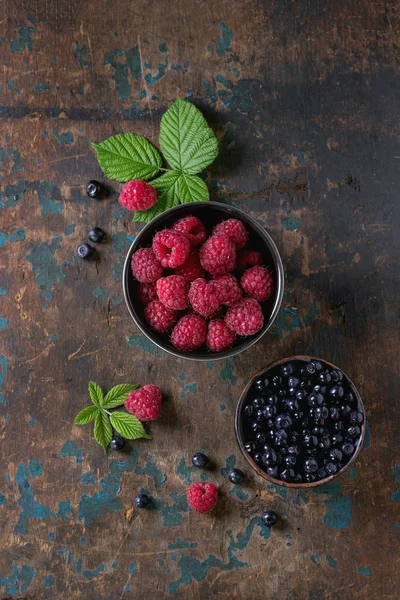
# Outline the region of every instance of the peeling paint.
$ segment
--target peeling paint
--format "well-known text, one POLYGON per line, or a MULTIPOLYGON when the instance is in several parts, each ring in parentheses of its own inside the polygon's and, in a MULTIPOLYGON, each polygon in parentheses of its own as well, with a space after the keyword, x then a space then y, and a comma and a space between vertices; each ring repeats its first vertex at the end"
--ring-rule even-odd
POLYGON ((22 197, 26 189, 26 181, 20 180, 15 184, 7 185, 4 190, 0 192, 0 207, 4 208, 15 207, 19 201, 22 197))
POLYGON ((38 200, 41 211, 41 215, 45 216, 48 214, 56 214, 62 212, 64 208, 64 205, 58 189, 56 187, 55 183, 51 181, 43 181, 38 184, 37 195, 38 193, 38 200))
POLYGON ((36 273, 35 278, 40 291, 39 292, 47 301, 51 301, 53 297, 52 290, 54 285, 63 281, 65 277, 63 270, 63 266, 58 266, 54 256, 61 243, 61 236, 56 236, 50 241, 42 242, 38 247, 33 249, 24 257, 32 264, 32 271, 36 273))
POLYGON ((334 529, 342 530, 346 528, 351 524, 352 518, 352 512, 351 499, 342 493, 342 486, 338 481, 333 481, 317 488, 313 489, 313 493, 320 495, 329 494, 329 499, 324 501, 324 505, 329 509, 323 519, 324 523, 331 528, 334 529))
POLYGON ((25 26, 18 29, 18 33, 19 37, 10 41, 10 49, 12 54, 17 53, 23 52, 25 48, 31 53, 33 48, 33 43, 32 34, 36 33, 36 29, 32 27, 27 27, 25 26))

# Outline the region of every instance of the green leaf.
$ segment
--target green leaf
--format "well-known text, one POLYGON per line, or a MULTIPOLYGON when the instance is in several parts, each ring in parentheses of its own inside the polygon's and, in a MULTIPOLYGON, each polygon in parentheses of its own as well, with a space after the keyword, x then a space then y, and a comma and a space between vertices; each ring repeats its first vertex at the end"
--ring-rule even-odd
POLYGON ((178 195, 181 202, 182 203, 205 201, 209 200, 209 191, 207 185, 198 176, 182 173, 178 181, 178 195))
POLYGON ((99 411, 95 418, 94 429, 94 436, 96 440, 103 448, 106 454, 108 447, 113 435, 108 415, 104 411, 99 411))
POLYGON ((123 404, 131 391, 133 391, 139 388, 139 385, 135 384, 119 384, 112 388, 107 394, 104 399, 103 406, 104 408, 108 409, 117 407, 123 404))
POLYGON ((89 392, 92 402, 97 406, 101 406, 103 401, 103 393, 100 387, 94 382, 90 381, 89 384, 89 392))
POLYGON ((128 133, 114 136, 107 139, 100 144, 92 143, 93 148, 96 150, 98 160, 101 167, 105 174, 111 179, 121 182, 125 182, 129 180, 136 179, 148 180, 156 176, 158 173, 162 163, 161 156, 155 147, 143 137, 128 133))
POLYGON ((96 406, 89 406, 79 412, 75 419, 74 424, 77 425, 84 425, 88 423, 94 419, 100 409, 96 406))
POLYGON ((178 180, 180 176, 180 172, 176 171, 169 171, 151 182, 151 185, 158 191, 158 202, 146 211, 136 211, 134 217, 134 222, 149 222, 157 215, 170 208, 179 204, 178 191, 178 180))
POLYGON ((111 414, 110 419, 112 425, 117 432, 126 439, 136 439, 141 438, 152 439, 145 431, 141 422, 133 415, 122 412, 116 411, 111 414))
POLYGON ((162 152, 170 165, 174 168, 189 174, 195 174, 201 171, 213 162, 218 153, 218 142, 216 136, 208 125, 200 110, 193 105, 178 98, 164 114, 161 120, 159 141, 162 152))

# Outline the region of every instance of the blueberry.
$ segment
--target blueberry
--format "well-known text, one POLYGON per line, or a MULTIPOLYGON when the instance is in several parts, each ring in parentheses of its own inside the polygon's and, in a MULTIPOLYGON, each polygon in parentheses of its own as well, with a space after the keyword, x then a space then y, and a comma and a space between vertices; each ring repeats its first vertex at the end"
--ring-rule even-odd
POLYGON ((298 446, 294 445, 292 445, 288 447, 288 454, 295 456, 297 456, 300 454, 300 450, 298 446))
POLYGON ((269 396, 268 396, 267 400, 267 404, 270 405, 276 405, 278 401, 278 399, 276 395, 274 394, 269 396))
POLYGON ((309 395, 308 400, 308 405, 311 407, 316 407, 321 405, 324 401, 324 397, 319 393, 314 393, 309 395))
POLYGON ((302 482, 302 477, 300 473, 296 473, 298 474, 295 474, 295 478, 294 481, 298 483, 302 482))
POLYGON ((295 465, 296 463, 296 457, 292 455, 289 455, 285 457, 284 462, 286 466, 291 467, 295 465))
POLYGON ((253 404, 249 404, 245 406, 244 410, 244 414, 248 417, 252 416, 252 415, 254 411, 254 407, 251 405, 253 404))
POLYGON ((299 408, 299 402, 295 399, 291 399, 286 402, 286 408, 291 412, 297 412, 299 408))
POLYGON ((308 458, 304 463, 304 468, 305 472, 309 473, 313 473, 317 471, 318 469, 318 464, 316 460, 312 458, 308 458))
POLYGON ((304 391, 309 391, 313 388, 313 384, 311 380, 309 379, 303 379, 300 383, 300 388, 306 390, 304 391))
POLYGON ((265 404, 265 398, 261 397, 256 397, 253 401, 253 405, 255 409, 262 409, 265 404))
POLYGON ((332 381, 336 383, 341 381, 343 378, 343 373, 339 370, 336 369, 331 371, 331 375, 332 381))
POLYGON ((285 430, 283 429, 279 429, 275 434, 275 445, 279 447, 285 446, 287 443, 287 434, 285 430))
POLYGON ((299 385, 300 381, 298 377, 292 376, 288 378, 288 384, 290 388, 295 388, 299 385))
POLYGON ((324 429, 321 427, 316 426, 315 428, 314 426, 311 433, 314 435, 318 437, 323 435, 324 429))
POLYGON ((260 453, 256 453, 253 455, 253 459, 257 464, 261 464, 262 460, 262 454, 260 453))
POLYGON ((329 462, 325 465, 325 469, 328 475, 334 475, 337 471, 337 467, 334 463, 330 462, 329 462))
POLYGON ((282 378, 278 375, 274 375, 271 379, 271 383, 273 387, 278 388, 279 386, 282 382, 282 378))
POLYGON ((266 472, 272 477, 276 478, 278 474, 278 469, 275 465, 274 467, 268 467, 266 472))
POLYGON ((353 444, 347 442, 343 444, 341 448, 343 453, 347 456, 351 456, 354 452, 354 448, 353 444))
POLYGON ((312 483, 316 481, 317 477, 318 476, 314 473, 306 473, 305 478, 306 482, 308 483, 312 483))
POLYGON ((344 395, 344 391, 342 386, 338 385, 334 385, 329 389, 329 393, 333 398, 337 398, 338 399, 343 397, 344 395))
POLYGON ((295 395, 296 399, 301 401, 306 395, 306 391, 304 390, 298 390, 295 395))
POLYGON ((126 443, 126 439, 116 434, 115 433, 110 443, 110 448, 113 450, 120 451, 125 447, 126 443))
POLYGON ((258 432, 260 431, 262 427, 260 423, 257 421, 253 421, 251 424, 251 428, 254 432, 258 432))
POLYGON ((105 190, 104 185, 96 180, 92 180, 87 183, 86 187, 86 191, 87 195, 91 198, 100 199, 103 194, 105 190))
POLYGON ((256 447, 254 443, 252 442, 247 442, 244 447, 245 447, 246 452, 251 453, 255 451, 256 447))
POLYGON ((307 434, 304 437, 304 444, 306 448, 314 448, 317 446, 318 442, 318 440, 316 436, 315 435, 307 434))
POLYGON ((279 415, 278 415, 275 420, 275 424, 277 428, 277 429, 281 430, 282 429, 289 429, 292 424, 292 420, 288 414, 284 413, 279 415))
POLYGON ((331 420, 337 421, 340 417, 340 412, 338 408, 336 407, 331 407, 329 410, 331 420))
POLYGON ((143 493, 139 493, 134 499, 134 501, 137 507, 140 508, 145 508, 148 506, 150 499, 148 495, 143 493))
POLYGON ((344 429, 344 422, 342 421, 337 421, 334 426, 336 431, 340 431, 344 429))
POLYGON ((360 427, 356 425, 353 425, 347 429, 347 432, 350 437, 355 438, 359 437, 361 432, 360 427))
POLYGON ((271 419, 276 416, 277 410, 277 409, 275 405, 266 405, 262 410, 263 416, 267 419, 271 419))
POLYGON ((329 437, 330 436, 323 436, 321 439, 320 443, 319 441, 319 447, 323 449, 329 449, 331 445, 331 441, 329 437))
POLYGON ((348 392, 345 396, 345 400, 350 403, 354 402, 354 395, 350 392, 348 392))
POLYGON ((316 368, 314 362, 311 362, 306 365, 307 374, 308 373, 312 375, 316 372, 316 368))
POLYGON ((228 474, 228 479, 234 484, 239 485, 243 482, 244 474, 241 470, 237 468, 233 468, 228 474))
POLYGON ((277 513, 271 510, 267 510, 262 513, 261 518, 264 524, 270 527, 274 526, 277 522, 278 521, 278 517, 277 513))
POLYGON ((200 452, 197 453, 192 456, 192 464, 196 467, 200 469, 204 469, 208 463, 208 459, 206 455, 200 452))
POLYGON ((323 425, 324 420, 327 418, 328 414, 328 410, 326 406, 319 406, 313 409, 313 416, 314 420, 318 423, 322 423, 323 425))
POLYGON ((256 417, 256 420, 260 421, 264 420, 264 415, 262 410, 261 409, 257 409, 255 417, 256 417))
POLYGON ((106 234, 104 230, 98 227, 94 227, 89 233, 88 236, 89 240, 95 243, 100 243, 104 238, 106 234))
POLYGON ((262 462, 267 466, 272 466, 276 464, 278 460, 276 452, 272 449, 271 449, 267 451, 266 451, 262 457, 262 462))
POLYGON ((318 380, 323 383, 330 383, 331 381, 331 376, 329 372, 327 371, 323 371, 318 374, 318 380))
POLYGON ((363 423, 364 418, 362 413, 357 411, 353 411, 350 415, 350 424, 353 425, 359 425, 363 423))
POLYGON ((280 472, 280 476, 282 480, 288 482, 293 480, 295 476, 295 473, 293 469, 289 467, 280 472))
POLYGON ((286 396, 286 392, 285 388, 279 388, 279 390, 277 392, 277 396, 282 399, 283 398, 286 396))
POLYGON ((304 413, 301 411, 297 411, 292 414, 292 418, 297 421, 301 421, 304 417, 304 413))
POLYGON ((327 474, 326 475, 326 471, 324 467, 320 467, 318 470, 317 475, 318 473, 318 478, 321 479, 325 478, 327 474))
POLYGON ((271 440, 272 441, 274 441, 275 435, 275 430, 272 426, 268 431, 267 434, 267 438, 271 440))
POLYGON ((76 252, 77 256, 82 259, 88 259, 93 256, 94 250, 89 244, 83 243, 85 244, 81 244, 77 247, 76 252))
POLYGON ((259 444, 264 444, 266 441, 267 437, 265 433, 263 432, 258 432, 256 436, 256 442, 259 444))
POLYGON ((281 367, 282 374, 286 377, 288 377, 294 373, 294 367, 291 363, 287 363, 281 367))
POLYGON ((341 444, 343 440, 343 436, 341 434, 337 433, 336 433, 332 436, 331 440, 333 445, 337 445, 341 444))
POLYGON ((315 367, 317 371, 319 371, 323 369, 322 364, 318 361, 314 361, 315 367))
POLYGON ((254 386, 260 391, 264 391, 268 386, 268 379, 261 377, 261 378, 255 381, 254 386))
POLYGON ((342 460, 342 451, 336 448, 332 448, 334 449, 330 450, 329 455, 330 459, 334 462, 338 462, 342 460))

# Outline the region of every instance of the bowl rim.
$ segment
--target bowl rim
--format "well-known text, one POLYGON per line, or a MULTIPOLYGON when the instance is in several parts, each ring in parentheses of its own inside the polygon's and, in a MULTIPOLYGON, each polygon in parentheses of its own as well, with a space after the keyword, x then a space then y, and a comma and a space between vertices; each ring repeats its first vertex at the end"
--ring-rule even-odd
POLYGON ((360 393, 351 378, 340 368, 329 361, 324 359, 306 355, 296 355, 275 361, 265 366, 252 377, 243 390, 238 401, 235 413, 234 427, 236 440, 242 454, 253 470, 264 479, 275 485, 299 489, 316 487, 330 482, 340 476, 352 466, 361 451, 364 441, 366 430, 366 417, 365 408, 360 393), (295 360, 320 361, 326 364, 332 368, 340 370, 347 379, 357 400, 358 406, 363 414, 364 418, 361 428, 361 433, 356 450, 347 464, 345 465, 336 473, 318 481, 309 483, 303 483, 285 482, 269 475, 262 469, 256 463, 245 450, 241 432, 241 412, 244 401, 250 388, 258 377, 270 370, 280 365, 295 360))
POLYGON ((238 218, 244 217, 265 241, 274 260, 277 276, 275 301, 268 322, 254 337, 242 343, 244 345, 219 353, 211 353, 200 357, 195 353, 191 354, 165 348, 156 338, 143 327, 134 310, 128 290, 128 279, 132 254, 140 244, 140 240, 161 221, 165 219, 166 215, 172 215, 176 212, 182 211, 182 206, 187 206, 189 211, 191 206, 180 204, 161 213, 144 226, 135 238, 128 250, 124 263, 122 281, 124 299, 131 317, 141 332, 154 344, 163 351, 176 357, 199 362, 204 362, 227 359, 242 353, 260 340, 273 324, 281 307, 284 291, 284 272, 283 263, 278 248, 268 231, 263 227, 250 215, 238 208, 221 202, 205 201, 195 203, 195 207, 200 207, 219 210, 222 206, 238 218))

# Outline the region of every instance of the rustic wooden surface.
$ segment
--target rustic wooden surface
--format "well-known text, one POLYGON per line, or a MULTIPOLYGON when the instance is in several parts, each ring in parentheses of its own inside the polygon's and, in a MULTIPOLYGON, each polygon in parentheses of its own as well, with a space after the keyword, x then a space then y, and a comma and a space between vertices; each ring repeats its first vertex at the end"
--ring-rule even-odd
POLYGON ((2 62, 0 143, 1 189, 1 347, 0 598, 91 600, 231 597, 249 600, 399 599, 400 595, 398 552, 400 531, 399 394, 399 200, 400 174, 399 3, 366 1, 261 0, 155 0, 2 0, 0 29, 2 62), (121 273, 124 257, 137 228, 116 200, 117 184, 111 197, 100 202, 88 199, 83 189, 87 179, 103 177, 89 143, 122 131, 137 132, 157 142, 160 115, 179 94, 196 102, 219 135, 221 155, 207 173, 212 198, 246 209, 265 224, 282 252, 288 284, 284 304, 272 332, 249 351, 228 361, 197 364, 165 356, 143 338, 133 324, 122 299, 121 273), (288 493, 282 488, 272 489, 250 475, 246 486, 234 489, 225 478, 228 465, 245 466, 234 440, 233 417, 238 396, 248 378, 265 363, 296 353, 311 353, 340 365, 357 383, 365 402, 371 428, 356 467, 336 482, 309 493, 288 493), (101 453, 88 428, 73 427, 74 416, 87 402, 87 380, 93 379, 106 389, 119 382, 160 383, 167 397, 160 420, 150 426, 153 441, 141 441, 121 456, 101 453), (202 448, 217 464, 207 475, 221 487, 219 507, 207 517, 188 512, 184 494, 188 484, 201 476, 190 467, 190 456, 202 448), (111 242, 101 246, 96 264, 76 260, 74 250, 94 224, 107 229, 111 242), (258 522, 261 510, 272 506, 282 515, 283 523, 269 534, 258 522), (155 511, 132 511, 132 499, 139 489, 147 489, 156 500, 155 511))

